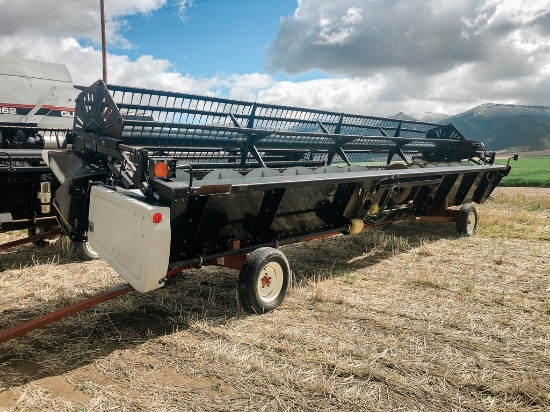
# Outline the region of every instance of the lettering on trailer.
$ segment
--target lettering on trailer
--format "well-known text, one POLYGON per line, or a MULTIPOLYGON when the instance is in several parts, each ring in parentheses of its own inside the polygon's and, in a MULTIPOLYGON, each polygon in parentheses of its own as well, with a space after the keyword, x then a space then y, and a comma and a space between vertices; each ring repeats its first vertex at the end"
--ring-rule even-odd
POLYGON ((0 113, 5 114, 15 115, 17 114, 16 109, 17 108, 11 107, 1 107, 0 109, 0 113))
MULTIPOLYGON (((63 117, 70 118, 74 117, 75 109, 66 107, 57 107, 49 105, 44 105, 34 114, 40 116, 63 117)), ((15 115, 26 115, 36 106, 30 105, 21 104, 5 103, 0 103, 0 114, 15 115)))

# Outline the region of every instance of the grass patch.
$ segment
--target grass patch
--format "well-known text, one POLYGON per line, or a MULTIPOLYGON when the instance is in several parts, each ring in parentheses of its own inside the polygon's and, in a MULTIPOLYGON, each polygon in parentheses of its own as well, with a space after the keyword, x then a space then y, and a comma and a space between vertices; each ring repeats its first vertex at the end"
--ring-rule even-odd
POLYGON ((493 200, 478 206, 479 218, 478 234, 494 238, 513 238, 546 241, 550 240, 550 194, 547 188, 510 188, 497 189, 493 195, 493 200))
POLYGON ((501 185, 504 186, 532 187, 550 187, 550 156, 546 157, 521 158, 516 162, 511 162, 512 169, 509 175, 502 180, 501 185))
POLYGON ((424 288, 443 289, 447 289, 451 286, 447 278, 441 277, 436 274, 432 273, 421 273, 413 277, 409 282, 409 284, 419 287, 424 288))
POLYGON ((90 394, 92 389, 92 385, 91 382, 87 381, 85 381, 80 383, 75 387, 79 390, 86 394, 90 394))
POLYGON ((341 290, 337 289, 333 285, 326 283, 315 283, 312 295, 312 300, 319 302, 330 302, 338 304, 342 304, 345 303, 345 298, 341 290))

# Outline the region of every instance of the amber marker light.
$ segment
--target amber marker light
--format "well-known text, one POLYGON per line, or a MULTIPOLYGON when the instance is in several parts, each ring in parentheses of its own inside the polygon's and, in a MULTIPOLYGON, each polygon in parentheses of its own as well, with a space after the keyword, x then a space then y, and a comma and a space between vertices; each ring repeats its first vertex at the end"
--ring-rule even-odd
POLYGON ((158 161, 154 166, 154 173, 155 177, 162 179, 167 177, 169 175, 170 171, 168 164, 162 161, 158 161))

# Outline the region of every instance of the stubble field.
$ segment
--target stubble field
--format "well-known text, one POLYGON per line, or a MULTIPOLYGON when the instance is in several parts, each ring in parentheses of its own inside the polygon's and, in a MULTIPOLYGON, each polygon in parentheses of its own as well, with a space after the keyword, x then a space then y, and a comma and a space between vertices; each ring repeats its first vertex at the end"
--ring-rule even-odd
MULTIPOLYGON (((170 287, 146 294, 125 295, 4 344, 0 344, 0 410, 19 411, 266 411, 293 410, 316 411, 457 410, 476 411, 547 411, 550 407, 550 189, 502 188, 495 193, 494 200, 481 206, 478 234, 471 238, 457 238, 452 224, 397 223, 383 230, 367 231, 354 237, 340 236, 281 248, 293 267, 294 285, 280 309, 261 316, 249 316, 239 307, 236 296, 237 272, 225 268, 208 268, 186 272, 170 287)), ((0 253, 0 330, 124 282, 102 261, 80 263, 70 257, 57 245, 41 249, 28 246, 0 253)), ((0 243, 19 234, 0 235, 0 243)))

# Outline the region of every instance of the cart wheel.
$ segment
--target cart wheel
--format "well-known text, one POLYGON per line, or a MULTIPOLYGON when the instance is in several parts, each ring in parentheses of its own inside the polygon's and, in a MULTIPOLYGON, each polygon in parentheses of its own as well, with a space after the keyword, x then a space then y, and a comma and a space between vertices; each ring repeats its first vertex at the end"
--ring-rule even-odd
POLYGON ((251 313, 262 314, 270 311, 278 307, 283 301, 289 286, 290 278, 290 267, 288 261, 282 252, 281 253, 278 249, 267 247, 257 249, 248 255, 240 273, 239 280, 238 293, 240 301, 245 310, 251 313))
POLYGON ((464 236, 468 237, 474 235, 477 227, 478 221, 478 215, 477 210, 474 204, 470 203, 462 204, 457 217, 456 225, 456 229, 459 236, 464 236))
POLYGON ((79 242, 77 243, 73 243, 74 247, 74 249, 77 255, 81 260, 86 261, 94 260, 99 258, 99 256, 91 247, 89 243, 90 242, 79 242))

